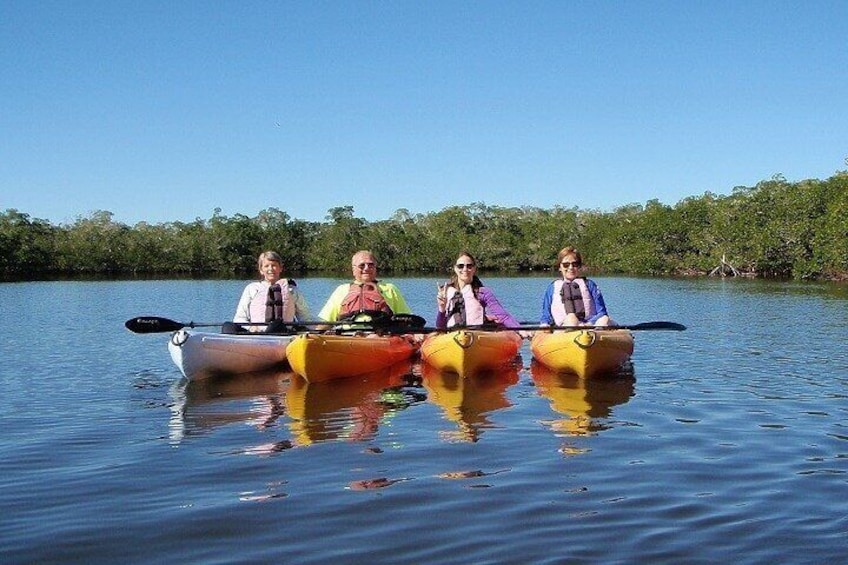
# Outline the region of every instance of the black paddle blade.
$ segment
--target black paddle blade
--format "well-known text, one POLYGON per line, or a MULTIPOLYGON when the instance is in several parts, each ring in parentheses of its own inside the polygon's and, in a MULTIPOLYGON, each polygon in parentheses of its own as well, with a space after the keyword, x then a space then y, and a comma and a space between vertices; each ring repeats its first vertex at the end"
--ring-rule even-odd
POLYGON ((678 323, 666 321, 653 321, 651 322, 646 322, 637 324, 630 326, 624 326, 625 328, 633 330, 659 330, 682 331, 686 330, 686 326, 678 323))
POLYGON ((423 328, 427 322, 423 317, 413 314, 396 314, 391 317, 391 322, 393 325, 402 326, 413 328, 423 328))
POLYGON ((158 317, 136 317, 125 321, 125 327, 132 332, 141 334, 150 333, 172 332, 184 328, 186 325, 166 318, 158 317))
POLYGON ((377 310, 360 310, 339 318, 336 323, 343 324, 349 324, 354 323, 366 325, 373 327, 378 327, 385 326, 391 321, 391 316, 385 312, 377 310))

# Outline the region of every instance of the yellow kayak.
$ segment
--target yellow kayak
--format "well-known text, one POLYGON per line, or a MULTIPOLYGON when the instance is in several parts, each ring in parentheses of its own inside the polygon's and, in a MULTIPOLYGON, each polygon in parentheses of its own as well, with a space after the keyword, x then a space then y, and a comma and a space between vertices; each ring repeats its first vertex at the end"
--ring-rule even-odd
POLYGON ((410 338, 396 335, 384 336, 371 333, 350 335, 324 334, 307 333, 298 335, 287 345, 286 356, 292 370, 309 382, 320 382, 333 379, 349 377, 375 372, 405 360, 413 356, 417 348, 410 338))
POLYGON ((442 371, 455 373, 461 376, 470 376, 504 367, 514 361, 521 346, 522 338, 513 330, 492 331, 461 329, 444 333, 430 333, 421 345, 421 357, 424 362, 442 371))
POLYGON ((572 373, 582 377, 591 377, 616 371, 633 355, 634 339, 632 333, 625 329, 587 329, 573 330, 547 330, 537 331, 531 342, 531 349, 533 356, 537 361, 555 371, 572 373))

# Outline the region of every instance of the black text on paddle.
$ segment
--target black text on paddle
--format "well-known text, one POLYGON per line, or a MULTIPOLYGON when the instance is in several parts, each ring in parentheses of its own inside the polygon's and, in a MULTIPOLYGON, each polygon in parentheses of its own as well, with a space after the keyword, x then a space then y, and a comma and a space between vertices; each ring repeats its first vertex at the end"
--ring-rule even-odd
POLYGON ((192 322, 184 323, 175 321, 167 318, 150 316, 131 318, 125 322, 125 327, 132 332, 141 334, 146 333, 155 333, 172 332, 187 327, 191 328, 198 327, 206 327, 221 326, 221 323, 198 323, 192 322))

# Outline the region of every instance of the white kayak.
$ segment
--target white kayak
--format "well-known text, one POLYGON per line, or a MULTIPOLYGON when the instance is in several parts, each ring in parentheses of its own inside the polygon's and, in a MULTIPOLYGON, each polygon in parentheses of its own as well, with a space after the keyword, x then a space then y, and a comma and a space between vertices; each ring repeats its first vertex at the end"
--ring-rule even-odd
POLYGON ((168 346, 172 359, 185 377, 190 380, 195 380, 276 370, 287 367, 286 348, 294 335, 270 335, 258 333, 240 334, 226 334, 180 329, 171 335, 168 346))

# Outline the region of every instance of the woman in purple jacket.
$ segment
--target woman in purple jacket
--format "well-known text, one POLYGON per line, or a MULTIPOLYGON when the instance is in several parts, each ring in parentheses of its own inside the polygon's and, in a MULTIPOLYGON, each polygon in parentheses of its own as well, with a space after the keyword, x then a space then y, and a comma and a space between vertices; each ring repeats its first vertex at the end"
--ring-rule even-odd
POLYGON ((458 256, 454 265, 454 274, 449 282, 438 286, 436 327, 441 328, 450 328, 456 326, 473 326, 493 322, 507 328, 519 328, 520 324, 500 303, 490 288, 484 286, 477 276, 477 261, 470 253, 463 251, 458 256))

